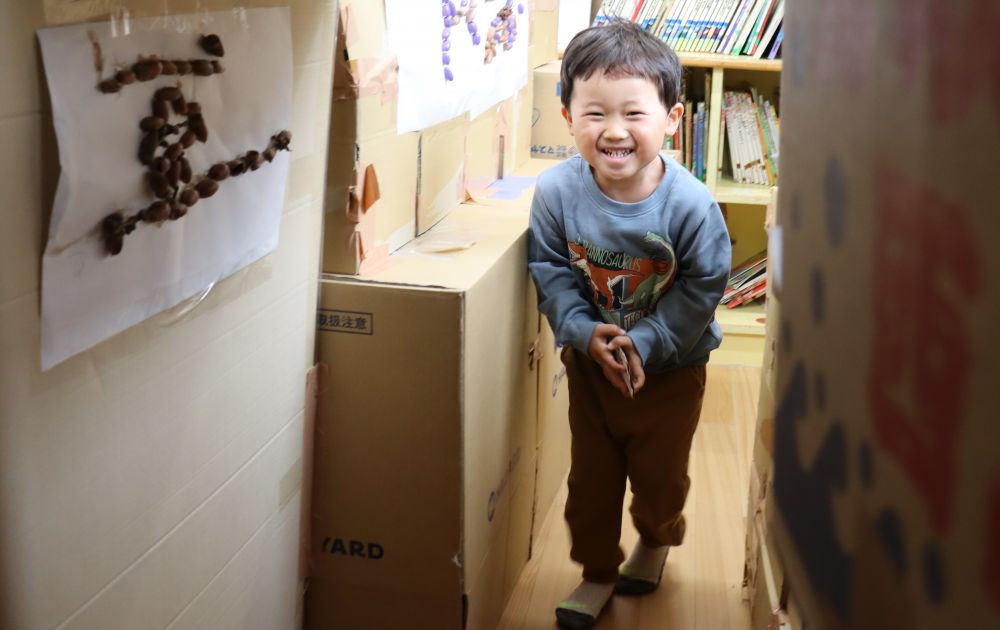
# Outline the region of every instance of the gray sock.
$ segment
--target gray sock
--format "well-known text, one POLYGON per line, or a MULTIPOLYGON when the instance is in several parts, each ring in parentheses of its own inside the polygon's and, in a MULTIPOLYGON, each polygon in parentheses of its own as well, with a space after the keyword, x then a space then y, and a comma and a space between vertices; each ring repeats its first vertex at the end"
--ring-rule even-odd
POLYGON ((629 557, 620 569, 620 575, 630 578, 647 581, 653 583, 659 582, 666 557, 670 546, 648 547, 638 540, 629 557))
POLYGON ((595 583, 584 580, 569 596, 558 604, 557 608, 578 612, 596 619, 612 595, 614 588, 614 583, 606 584, 595 583))

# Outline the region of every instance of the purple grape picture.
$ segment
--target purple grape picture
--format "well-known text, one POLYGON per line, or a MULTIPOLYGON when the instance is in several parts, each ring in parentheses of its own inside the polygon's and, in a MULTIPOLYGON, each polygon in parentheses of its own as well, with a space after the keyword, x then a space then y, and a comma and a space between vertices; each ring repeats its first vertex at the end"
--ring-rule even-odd
MULTIPOLYGON (((457 25, 464 19, 471 42, 475 47, 485 45, 483 64, 490 64, 500 51, 511 50, 517 39, 517 27, 514 4, 514 0, 505 0, 504 5, 490 21, 490 26, 484 38, 479 32, 475 19, 475 13, 480 0, 461 0, 456 7, 456 0, 442 0, 441 11, 444 29, 442 33, 442 64, 446 83, 454 81, 455 77, 452 69, 450 52, 452 48, 451 28, 457 25)), ((526 6, 522 2, 517 4, 516 13, 523 16, 526 6)))

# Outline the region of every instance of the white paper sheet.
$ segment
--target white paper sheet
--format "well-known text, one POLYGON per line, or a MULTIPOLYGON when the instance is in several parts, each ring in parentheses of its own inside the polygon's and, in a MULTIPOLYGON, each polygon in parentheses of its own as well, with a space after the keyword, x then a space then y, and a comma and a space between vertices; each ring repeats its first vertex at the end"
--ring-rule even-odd
POLYGON ((501 101, 514 95, 527 82, 527 51, 529 42, 528 21, 528 0, 514 0, 511 4, 517 32, 511 49, 504 51, 502 43, 496 43, 496 54, 490 63, 485 63, 485 41, 498 12, 506 6, 508 0, 464 0, 450 0, 457 13, 474 5, 473 21, 481 43, 475 44, 465 16, 459 15, 458 23, 446 29, 443 8, 448 7, 448 0, 385 0, 389 47, 399 60, 398 133, 416 131, 453 118, 467 112, 474 117, 501 101), (451 48, 446 52, 442 50, 446 30, 451 48), (445 69, 451 72, 453 80, 446 80, 445 69), (449 64, 443 64, 443 54, 449 55, 449 64))
POLYGON ((196 143, 185 152, 195 173, 205 172, 212 163, 234 159, 249 150, 263 151, 273 134, 290 127, 292 80, 290 24, 288 8, 221 11, 187 16, 130 20, 126 35, 121 24, 89 23, 39 31, 62 167, 42 267, 42 370, 50 367, 189 297, 276 249, 289 160, 287 151, 252 172, 221 181, 216 195, 199 201, 185 217, 159 225, 143 223, 125 239, 121 254, 108 257, 97 227, 105 215, 121 208, 129 216, 155 200, 143 182, 147 168, 138 160, 139 121, 150 114, 152 95, 158 88, 180 84, 187 100, 200 102, 209 133, 207 144, 196 143), (210 59, 197 43, 201 34, 218 34, 225 48, 224 73, 207 76, 165 76, 124 86, 118 94, 104 94, 98 91, 92 39, 99 43, 104 60, 103 77, 150 54, 163 59, 210 59))

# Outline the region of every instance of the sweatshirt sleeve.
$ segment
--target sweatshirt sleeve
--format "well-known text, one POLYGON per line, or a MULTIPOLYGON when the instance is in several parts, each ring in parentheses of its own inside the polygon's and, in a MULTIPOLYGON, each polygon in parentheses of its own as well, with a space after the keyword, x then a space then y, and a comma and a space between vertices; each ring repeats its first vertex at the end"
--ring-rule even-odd
POLYGON ((549 321, 557 340, 568 343, 581 352, 586 353, 594 329, 601 319, 597 310, 583 295, 570 262, 568 245, 562 222, 557 220, 545 202, 540 187, 535 190, 531 208, 528 241, 528 264, 538 292, 539 308, 549 321))
POLYGON ((651 356, 659 365, 674 365, 682 361, 700 340, 711 323, 729 277, 731 261, 731 247, 729 235, 721 211, 715 202, 711 201, 707 211, 690 217, 697 223, 689 228, 685 225, 676 243, 678 270, 674 285, 660 298, 652 312, 634 325, 628 333, 645 365, 651 356))

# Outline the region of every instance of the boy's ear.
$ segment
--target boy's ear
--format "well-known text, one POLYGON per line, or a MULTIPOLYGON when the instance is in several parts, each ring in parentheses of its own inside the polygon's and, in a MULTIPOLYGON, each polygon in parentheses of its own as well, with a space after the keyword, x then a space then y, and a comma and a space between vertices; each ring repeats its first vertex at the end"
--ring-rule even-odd
POLYGON ((676 131, 682 119, 684 112, 684 107, 682 103, 677 103, 668 110, 666 130, 666 135, 669 136, 673 135, 676 131))
POLYGON ((573 135, 572 118, 569 111, 566 107, 561 107, 561 114, 566 122, 571 136, 573 135))

